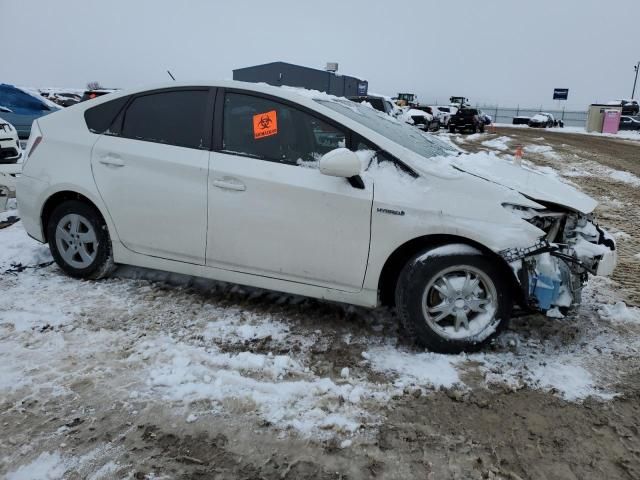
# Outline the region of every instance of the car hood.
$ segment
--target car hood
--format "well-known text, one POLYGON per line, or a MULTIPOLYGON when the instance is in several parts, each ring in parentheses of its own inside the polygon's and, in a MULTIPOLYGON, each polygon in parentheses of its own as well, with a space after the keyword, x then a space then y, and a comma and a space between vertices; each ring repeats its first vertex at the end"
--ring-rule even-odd
POLYGON ((595 200, 572 186, 562 182, 555 174, 541 172, 525 166, 520 166, 500 158, 493 154, 479 153, 461 155, 452 159, 451 164, 454 168, 514 190, 533 200, 543 203, 550 203, 565 207, 586 214, 591 213, 599 203, 595 200))
POLYGON ((434 176, 452 180, 466 173, 517 192, 540 205, 552 204, 585 214, 591 213, 599 203, 595 200, 572 186, 562 182, 554 173, 542 172, 526 166, 520 166, 500 158, 492 153, 476 153, 455 156, 434 158, 426 160, 422 157, 417 156, 409 158, 411 166, 428 176, 434 176))

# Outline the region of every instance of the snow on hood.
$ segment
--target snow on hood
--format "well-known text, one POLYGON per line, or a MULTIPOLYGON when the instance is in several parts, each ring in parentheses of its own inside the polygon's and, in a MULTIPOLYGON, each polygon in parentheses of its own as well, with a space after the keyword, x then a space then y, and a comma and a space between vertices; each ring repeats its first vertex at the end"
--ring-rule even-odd
POLYGON ((585 214, 591 213, 598 204, 594 199, 573 187, 560 181, 557 177, 534 170, 524 166, 519 166, 509 161, 500 158, 492 153, 476 153, 451 157, 450 161, 452 166, 460 170, 514 190, 536 201, 557 204, 585 214))

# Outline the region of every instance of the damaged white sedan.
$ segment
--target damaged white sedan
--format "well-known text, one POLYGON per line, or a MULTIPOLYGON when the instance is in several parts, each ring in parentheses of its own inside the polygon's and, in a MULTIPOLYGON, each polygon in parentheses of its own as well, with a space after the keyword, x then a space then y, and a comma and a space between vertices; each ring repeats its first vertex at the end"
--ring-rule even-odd
POLYGON ((395 305, 403 327, 428 349, 443 352, 471 351, 490 341, 505 327, 514 306, 554 313, 570 308, 580 302, 580 291, 588 274, 610 275, 616 263, 616 243, 591 217, 597 202, 556 179, 485 154, 463 155, 445 144, 371 108, 319 93, 235 82, 209 84, 172 84, 144 90, 118 92, 35 120, 17 193, 23 225, 32 237, 48 244, 59 267, 73 277, 98 279, 108 275, 118 263, 165 270, 363 306, 395 305))

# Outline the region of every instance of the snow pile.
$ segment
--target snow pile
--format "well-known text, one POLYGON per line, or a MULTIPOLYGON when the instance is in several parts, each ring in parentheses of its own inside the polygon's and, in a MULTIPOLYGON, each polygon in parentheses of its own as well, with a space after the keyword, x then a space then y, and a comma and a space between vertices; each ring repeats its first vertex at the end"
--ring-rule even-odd
MULTIPOLYGON (((599 137, 614 138, 625 140, 640 140, 640 133, 637 131, 626 131, 622 130, 615 134, 607 134, 596 132, 587 132, 584 127, 578 127, 566 126, 562 128, 554 128, 547 131, 560 134, 579 134, 599 137)), ((529 129, 528 125, 516 125, 504 123, 495 123, 496 127, 504 128, 523 129, 529 129)))
POLYGON ((620 301, 612 305, 602 305, 598 312, 599 315, 604 319, 616 322, 628 322, 640 324, 640 309, 633 307, 628 307, 624 302, 620 301))
POLYGON ((235 343, 252 340, 268 339, 279 343, 284 342, 291 335, 289 326, 282 322, 262 317, 238 310, 223 311, 215 312, 215 309, 208 308, 209 312, 215 315, 219 314, 222 317, 208 323, 202 333, 204 339, 211 342, 216 341, 234 342, 235 343))
POLYGON ((545 153, 553 151, 553 147, 546 145, 527 145, 523 148, 525 152, 534 153, 545 153))
POLYGON ((18 221, 18 224, 2 230, 2 244, 0 248, 0 274, 8 269, 13 265, 33 265, 48 262, 52 260, 48 247, 37 242, 29 237, 18 221))
POLYGON ((497 150, 504 151, 508 150, 510 148, 508 144, 513 140, 507 136, 503 136, 498 138, 490 140, 485 141, 480 144, 483 146, 497 150))
POLYGON ((371 367, 376 371, 390 375, 394 380, 394 386, 400 389, 410 386, 418 386, 436 390, 442 387, 449 388, 461 384, 455 364, 459 362, 460 357, 456 356, 439 354, 429 352, 419 353, 402 351, 396 346, 383 346, 372 348, 362 354, 368 361, 371 367))
POLYGON ((605 178, 630 185, 636 187, 640 187, 640 177, 626 171, 610 168, 592 161, 585 162, 575 163, 569 165, 562 171, 562 175, 572 177, 580 177, 591 176, 605 178))
POLYGON ((292 428, 304 435, 319 434, 323 430, 352 433, 358 430, 361 424, 372 420, 359 405, 364 398, 386 398, 364 386, 343 382, 339 384, 328 378, 319 378, 312 374, 295 359, 288 355, 257 354, 245 351, 234 354, 221 352, 217 347, 197 347, 183 343, 169 337, 160 337, 142 343, 129 359, 132 363, 149 365, 147 385, 151 388, 146 392, 138 392, 150 398, 160 394, 163 399, 182 402, 186 404, 199 401, 209 401, 213 404, 208 414, 220 412, 224 404, 232 400, 236 408, 248 413, 255 413, 265 420, 282 428, 292 428))
POLYGON ((524 147, 524 153, 540 154, 547 158, 552 159, 560 159, 560 156, 555 152, 551 146, 547 145, 528 145, 524 147))
POLYGON ((36 459, 29 463, 20 467, 16 470, 7 474, 6 480, 58 480, 62 478, 66 470, 65 464, 59 453, 42 452, 36 459))
POLYGON ((470 360, 480 363, 480 370, 484 373, 486 382, 491 385, 503 385, 516 391, 525 387, 535 389, 556 392, 566 400, 577 401, 592 396, 605 400, 612 398, 613 394, 600 388, 590 372, 583 366, 579 364, 580 360, 570 355, 565 354, 551 355, 539 354, 531 356, 526 356, 510 354, 476 354, 469 356, 470 360))

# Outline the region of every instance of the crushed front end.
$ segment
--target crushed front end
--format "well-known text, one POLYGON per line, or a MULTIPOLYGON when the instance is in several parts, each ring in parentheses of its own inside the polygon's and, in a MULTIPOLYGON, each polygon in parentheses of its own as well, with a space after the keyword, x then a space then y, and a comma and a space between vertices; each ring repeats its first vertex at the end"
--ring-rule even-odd
POLYGON ((514 206, 505 206, 517 215, 546 233, 536 244, 526 248, 514 248, 501 251, 501 255, 511 266, 522 287, 525 302, 528 307, 540 310, 551 316, 566 314, 569 309, 581 302, 581 291, 587 280, 589 274, 607 276, 612 274, 617 262, 617 253, 615 240, 610 234, 598 226, 592 215, 586 215, 574 212, 566 212, 525 208, 514 206))

